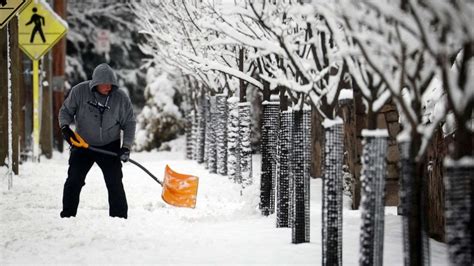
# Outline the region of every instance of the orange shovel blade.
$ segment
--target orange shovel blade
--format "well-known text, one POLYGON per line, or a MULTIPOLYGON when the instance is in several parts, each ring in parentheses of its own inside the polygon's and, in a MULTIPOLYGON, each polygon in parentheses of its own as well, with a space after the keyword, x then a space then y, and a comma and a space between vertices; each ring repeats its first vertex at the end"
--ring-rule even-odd
POLYGON ((164 201, 171 205, 181 207, 194 208, 196 204, 198 186, 199 178, 195 176, 183 174, 178 173, 174 171, 167 165, 166 165, 164 178, 163 183, 162 197, 164 201))

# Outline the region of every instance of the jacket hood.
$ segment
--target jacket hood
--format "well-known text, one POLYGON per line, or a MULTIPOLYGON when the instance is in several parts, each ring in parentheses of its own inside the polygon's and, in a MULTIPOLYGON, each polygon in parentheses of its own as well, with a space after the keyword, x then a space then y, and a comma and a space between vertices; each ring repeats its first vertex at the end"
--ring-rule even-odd
POLYGON ((104 63, 102 63, 95 68, 93 72, 92 79, 89 84, 89 89, 94 90, 97 85, 102 84, 111 84, 112 86, 112 90, 116 90, 118 88, 117 79, 115 74, 113 70, 108 64, 104 63))

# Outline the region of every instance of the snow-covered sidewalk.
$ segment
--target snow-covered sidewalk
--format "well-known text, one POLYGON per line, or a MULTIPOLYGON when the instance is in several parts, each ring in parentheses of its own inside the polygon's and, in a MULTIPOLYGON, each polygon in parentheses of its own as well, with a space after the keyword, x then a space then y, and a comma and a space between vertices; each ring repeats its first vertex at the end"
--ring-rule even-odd
MULTIPOLYGON (((21 165, 21 175, 14 178, 14 189, 8 192, 5 175, 6 167, 0 168, 0 215, 0 265, 21 263, 98 264, 209 264, 221 265, 234 264, 257 264, 280 265, 302 264, 321 265, 321 180, 311 180, 311 243, 291 245, 291 229, 275 228, 275 215, 268 217, 261 216, 258 210, 260 163, 260 156, 254 156, 254 172, 255 184, 245 190, 241 197, 240 187, 226 177, 208 173, 203 166, 185 159, 183 152, 132 153, 132 157, 162 178, 165 165, 169 164, 174 170, 199 176, 200 180, 197 205, 195 209, 178 208, 166 205, 161 199, 161 187, 138 168, 130 163, 124 165, 124 183, 129 205, 129 219, 109 218, 108 213, 107 192, 101 171, 95 164, 86 180, 86 185, 83 189, 77 217, 70 219, 59 219, 63 184, 66 176, 68 153, 55 153, 52 160, 43 159, 39 164, 28 162, 21 165)), ((401 229, 401 218, 395 215, 395 208, 387 208, 385 228, 385 265, 403 265, 401 229)), ((344 265, 358 265, 360 212, 344 208, 343 242, 344 265)), ((444 244, 431 241, 432 265, 447 265, 447 252, 444 244)))

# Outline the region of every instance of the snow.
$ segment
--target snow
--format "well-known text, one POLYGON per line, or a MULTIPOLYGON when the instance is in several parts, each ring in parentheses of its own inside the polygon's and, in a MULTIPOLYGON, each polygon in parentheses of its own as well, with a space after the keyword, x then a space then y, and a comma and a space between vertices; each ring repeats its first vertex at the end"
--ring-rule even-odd
POLYGON ((263 100, 262 105, 278 105, 281 103, 278 101, 264 101, 263 100))
POLYGON ((331 119, 325 118, 322 124, 323 127, 325 128, 329 128, 339 124, 343 124, 343 120, 339 117, 335 117, 337 118, 331 119))
POLYGON ((397 136, 396 138, 398 143, 402 143, 411 141, 411 134, 409 130, 402 130, 397 136))
POLYGON ((387 129, 377 129, 371 130, 363 129, 361 134, 362 134, 363 137, 389 137, 389 134, 387 129))
POLYGON ((340 92, 338 99, 339 101, 349 99, 353 99, 353 90, 351 89, 342 89, 340 92))
POLYGON ((470 168, 474 167, 474 157, 469 156, 465 156, 457 160, 455 160, 449 157, 446 157, 444 160, 444 166, 447 167, 470 167, 470 168))
MULTIPOLYGON (((289 265, 296 264, 321 265, 321 179, 311 179, 311 243, 291 245, 291 228, 276 228, 276 215, 262 216, 258 209, 259 196, 260 156, 253 155, 254 183, 241 192, 241 187, 223 176, 208 173, 204 166, 185 159, 183 140, 176 143, 178 152, 150 152, 132 153, 131 157, 139 162, 161 178, 166 164, 178 172, 195 175, 200 177, 197 205, 195 209, 176 208, 165 204, 161 199, 161 187, 137 167, 129 163, 124 165, 124 184, 129 206, 129 216, 127 220, 109 217, 106 190, 100 169, 95 164, 89 173, 82 191, 77 218, 59 219, 63 186, 67 169, 68 153, 54 153, 51 160, 42 158, 41 163, 24 162, 20 167, 20 175, 16 178, 13 190, 6 190, 5 167, 0 168, 0 212, 2 216, 0 223, 0 264, 172 264, 212 264, 216 265, 243 264, 289 265)), ((401 216, 396 216, 396 207, 386 207, 384 247, 385 265, 403 265, 401 216)), ((360 221, 361 213, 357 210, 349 210, 344 208, 343 233, 343 265, 358 265, 360 221)), ((432 265, 447 265, 447 251, 445 245, 432 240, 430 244, 432 265)))

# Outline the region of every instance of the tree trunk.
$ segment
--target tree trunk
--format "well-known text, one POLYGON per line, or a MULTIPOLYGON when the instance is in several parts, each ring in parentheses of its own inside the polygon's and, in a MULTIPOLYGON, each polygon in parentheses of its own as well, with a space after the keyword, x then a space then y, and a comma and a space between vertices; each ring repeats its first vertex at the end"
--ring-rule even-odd
MULTIPOLYGON (((247 101, 246 92, 246 88, 245 83, 243 79, 239 79, 239 90, 240 102, 245 102, 247 101)), ((245 52, 244 48, 240 48, 239 51, 239 70, 242 72, 244 72, 244 60, 245 52)))
POLYGON ((430 265, 429 248, 429 241, 426 227, 427 223, 424 219, 426 210, 425 194, 424 189, 426 186, 423 181, 423 173, 424 164, 414 161, 421 146, 421 136, 413 133, 410 141, 400 143, 401 161, 401 189, 400 196, 402 213, 403 217, 402 219, 403 229, 405 265, 430 265))
POLYGON ((443 162, 448 153, 448 146, 452 140, 452 136, 443 137, 443 133, 441 127, 439 127, 432 138, 428 147, 426 163, 428 171, 427 179, 428 189, 428 198, 427 202, 428 204, 427 217, 429 232, 429 236, 439 241, 444 242, 445 240, 445 186, 443 182, 444 170, 443 162))
POLYGON ((324 152, 323 147, 324 149, 324 135, 325 137, 324 128, 321 126, 324 119, 317 109, 313 105, 311 111, 312 115, 311 132, 311 147, 312 153, 311 173, 312 177, 318 178, 322 178, 323 174, 324 152))
POLYGON ((474 138, 474 134, 470 132, 470 131, 466 126, 466 121, 458 121, 460 120, 456 121, 457 129, 456 127, 455 137, 454 150, 450 153, 451 158, 455 159, 459 159, 465 156, 471 156, 473 155, 473 151, 474 143, 473 145, 474 138))
POLYGON ((360 90, 354 82, 354 102, 355 124, 355 154, 354 158, 358 158, 354 162, 354 166, 352 174, 354 175, 353 195, 352 208, 358 210, 361 198, 360 192, 361 190, 361 182, 360 180, 362 164, 361 160, 362 152, 362 130, 368 127, 368 120, 365 106, 363 102, 362 94, 360 90))

